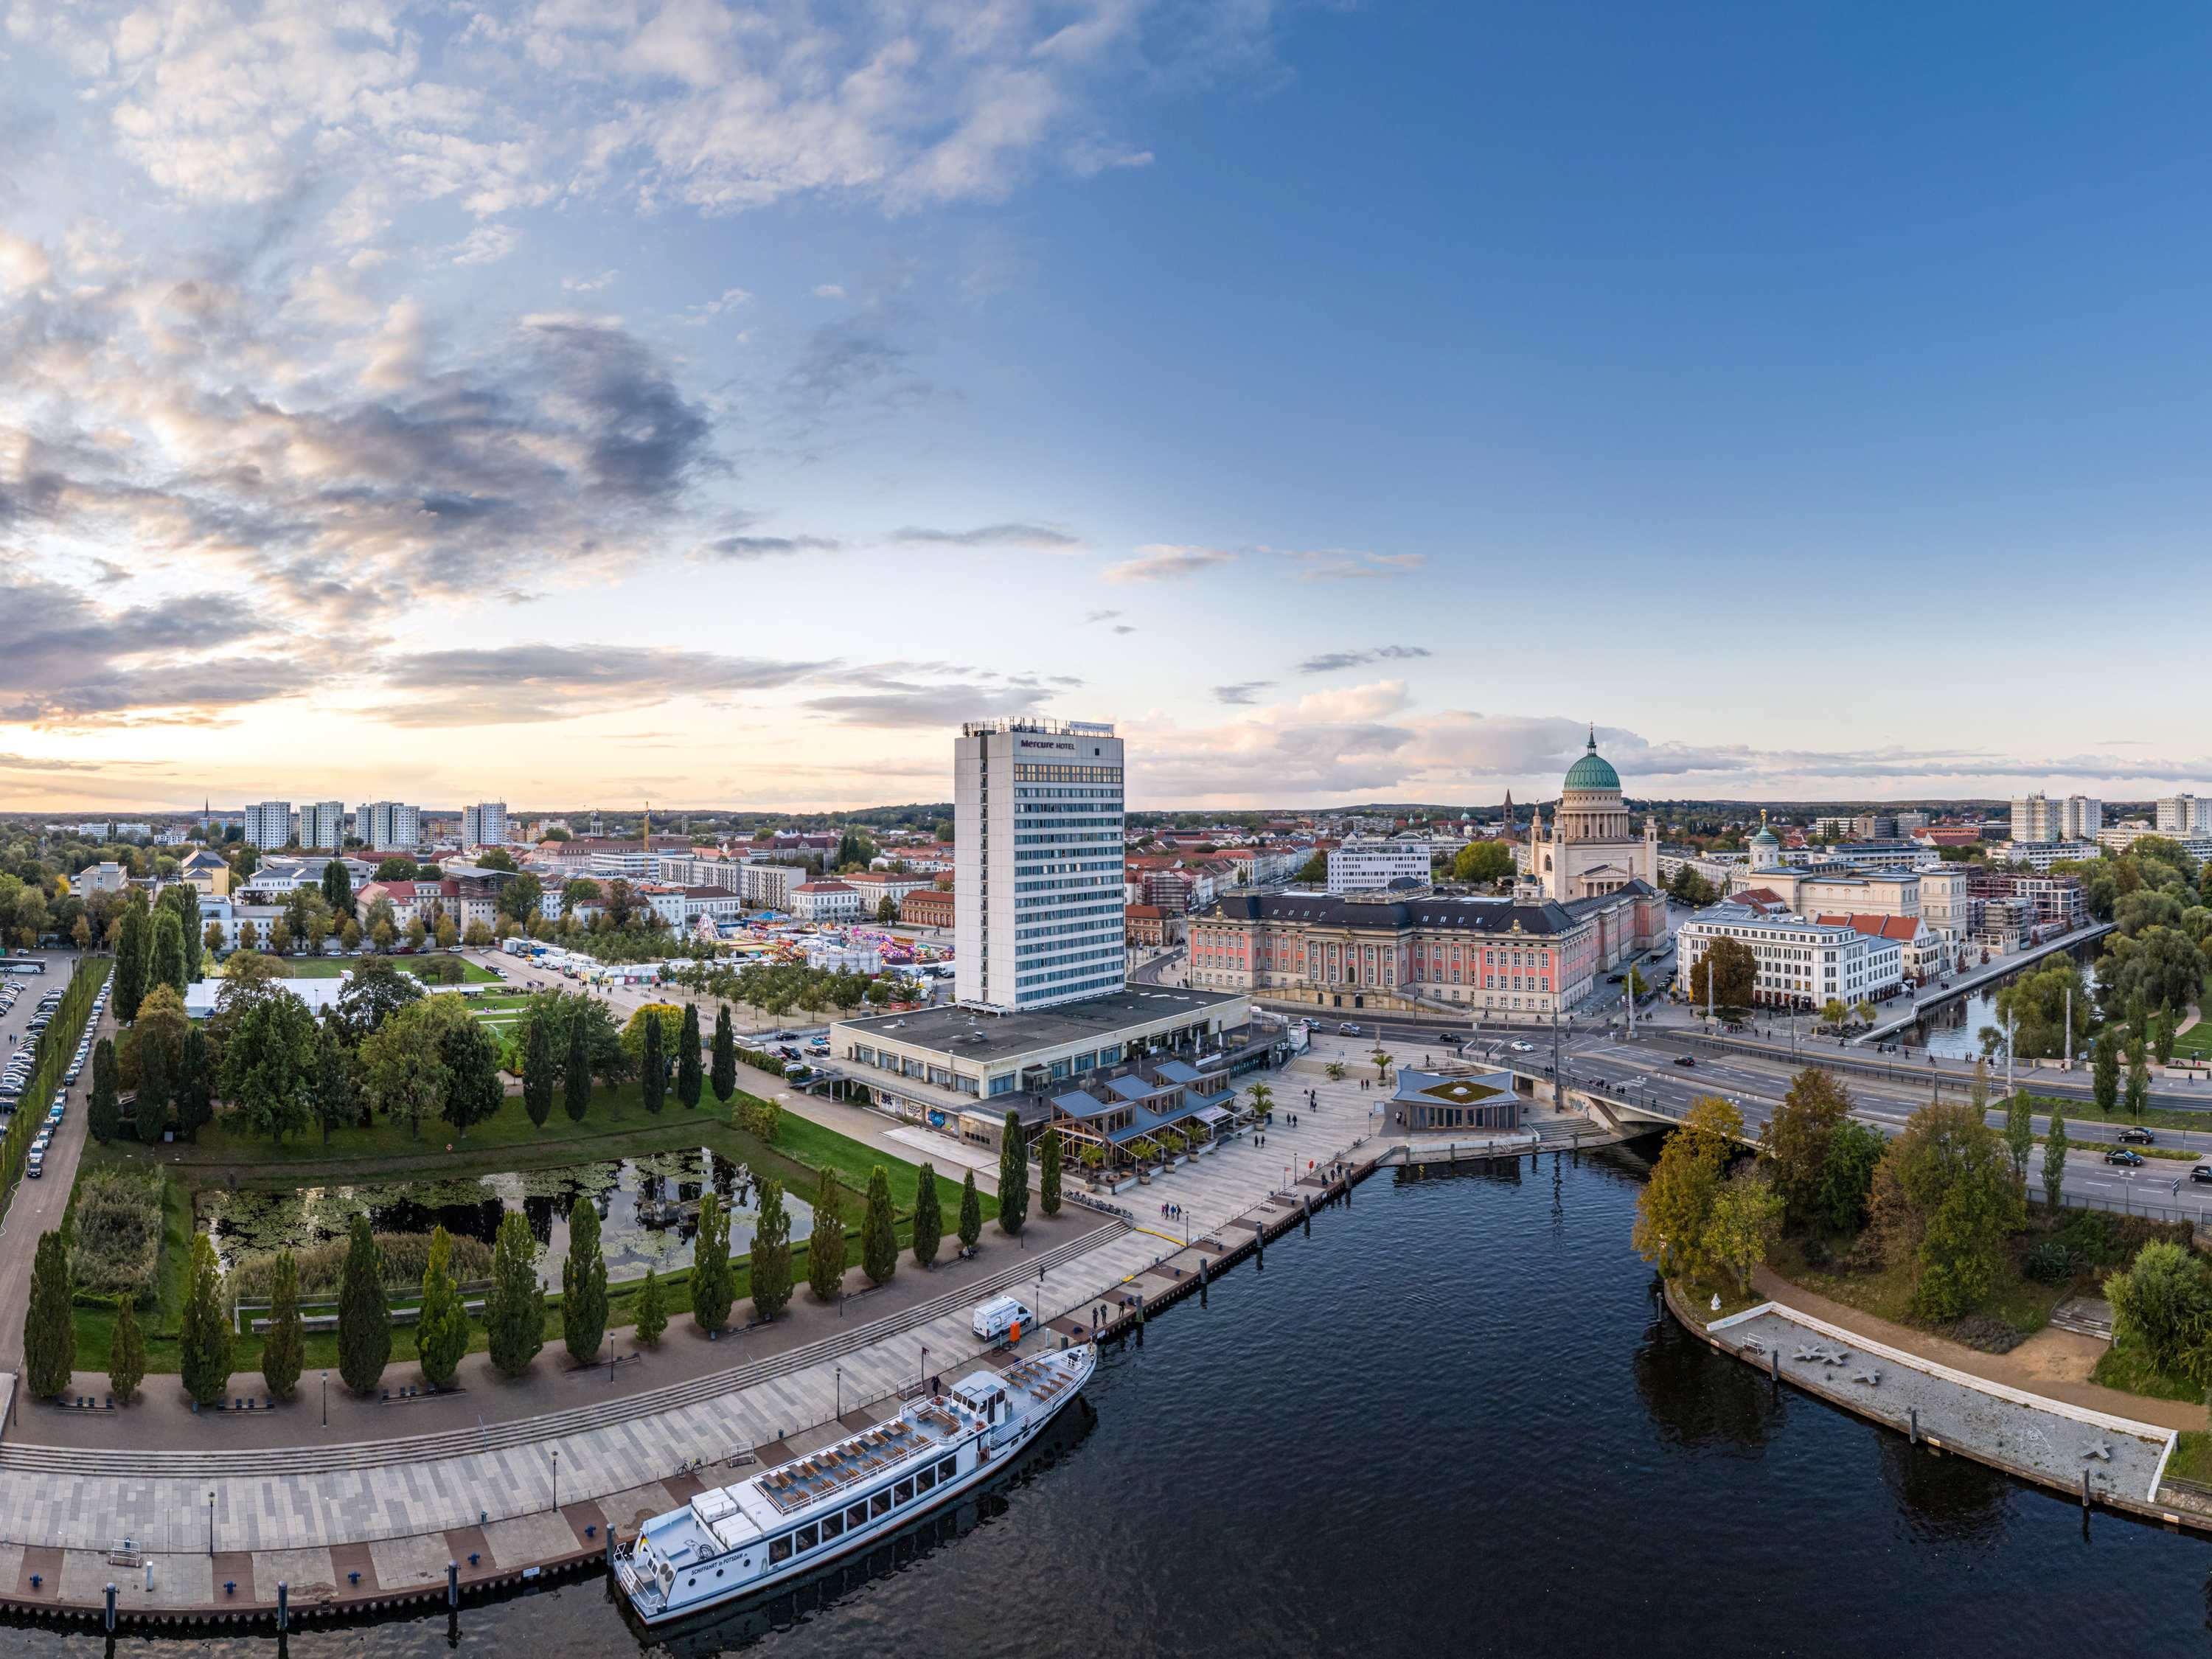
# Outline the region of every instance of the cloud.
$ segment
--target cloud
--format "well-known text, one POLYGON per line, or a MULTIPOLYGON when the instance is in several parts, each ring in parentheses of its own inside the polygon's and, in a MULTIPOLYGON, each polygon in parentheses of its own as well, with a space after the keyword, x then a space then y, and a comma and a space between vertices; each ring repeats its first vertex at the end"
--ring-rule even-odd
POLYGON ((1105 580, 1116 583, 1179 580, 1234 561, 1237 554, 1225 550, 1187 545, 1152 544, 1139 547, 1133 558, 1109 566, 1101 573, 1105 580))
POLYGON ((664 647, 533 643, 400 654, 379 664, 375 678, 383 686, 411 696, 372 712, 390 724, 404 726, 458 726, 562 720, 655 705, 678 698, 778 690, 799 684, 831 665, 746 658, 664 647))
POLYGON ((1302 581, 1390 579, 1425 567, 1427 558, 1422 554, 1382 554, 1336 550, 1300 550, 1262 549, 1294 564, 1296 579, 1302 581))
POLYGON ((563 278, 561 285, 564 291, 583 294, 597 293, 612 285, 618 276, 618 271, 610 269, 592 276, 568 276, 563 278))
POLYGON ((1073 677, 978 671, 948 662, 892 662, 841 668, 834 677, 844 690, 806 700, 803 708, 841 724, 890 728, 940 728, 971 720, 1030 713, 1063 691, 1079 688, 1084 682, 1073 677))
POLYGON ((839 550, 841 544, 836 539, 810 535, 790 537, 742 535, 724 536, 700 544, 688 556, 693 562, 738 562, 807 552, 839 550))
POLYGON ((1429 658, 1433 653, 1425 647, 1392 645, 1357 651, 1329 653, 1307 659, 1299 665, 1299 672, 1305 674, 1318 674, 1370 665, 1382 660, 1407 660, 1429 658))
POLYGON ((201 592, 123 609, 102 610, 76 589, 0 564, 0 723, 69 726, 206 721, 222 711, 294 695, 319 683, 317 669, 295 651, 243 651, 239 647, 273 640, 276 629, 244 598, 201 592))
POLYGON ((493 264, 507 257, 521 244, 521 233, 513 226, 503 223, 489 223, 477 226, 460 242, 445 250, 443 256, 459 266, 493 264))
POLYGON ((846 298, 847 290, 842 285, 833 283, 823 283, 816 286, 811 291, 814 297, 827 300, 846 298))
POLYGON ((724 313, 750 301, 753 296, 748 290, 733 287, 725 290, 715 298, 690 307, 678 320, 690 326, 702 326, 724 313))
POLYGON ((1048 552, 1069 552, 1083 547, 1081 538, 1054 527, 1009 521, 962 530, 909 526, 893 531, 889 539, 896 544, 950 546, 971 549, 1018 548, 1048 552))
POLYGON ((1115 609, 1096 609, 1085 613, 1084 622, 1087 624, 1117 619, 1124 614, 1121 611, 1115 609))
POLYGON ((487 562, 520 557, 550 576, 579 565, 607 568, 631 558, 685 509, 694 481, 719 468, 708 409, 679 391, 669 364, 614 319, 568 313, 530 314, 462 351, 446 344, 416 304, 404 298, 379 311, 318 268, 273 290, 215 278, 136 273, 0 309, 0 522, 34 516, 45 537, 132 547, 137 561, 193 560, 235 579, 263 580, 260 599, 328 614, 391 604, 410 593, 473 597, 485 587, 487 562))
POLYGON ((14 293, 42 286, 52 277, 52 265, 44 248, 37 242, 0 228, 0 294, 14 293))
POLYGON ((1256 703, 1258 693, 1273 686, 1273 681, 1259 680, 1218 685, 1213 688, 1213 695, 1218 702, 1230 705, 1249 705, 1256 703))

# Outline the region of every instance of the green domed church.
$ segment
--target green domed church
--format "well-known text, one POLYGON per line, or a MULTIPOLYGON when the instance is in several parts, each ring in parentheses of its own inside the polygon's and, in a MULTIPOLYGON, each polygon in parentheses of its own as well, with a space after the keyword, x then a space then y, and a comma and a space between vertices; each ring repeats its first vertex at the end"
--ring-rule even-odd
POLYGON ((1526 847, 1518 853, 1525 884, 1541 896, 1563 902, 1628 891, 1639 881, 1649 890, 1660 886, 1656 819, 1647 817, 1640 836, 1632 824, 1616 769, 1598 753, 1592 726, 1586 750, 1567 770, 1548 830, 1539 809, 1526 847))

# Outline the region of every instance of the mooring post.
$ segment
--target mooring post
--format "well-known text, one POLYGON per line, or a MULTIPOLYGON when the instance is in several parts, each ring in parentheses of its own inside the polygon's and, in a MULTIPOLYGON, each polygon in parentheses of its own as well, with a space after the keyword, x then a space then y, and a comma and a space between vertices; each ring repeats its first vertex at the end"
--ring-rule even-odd
POLYGON ((615 1569, 617 1548, 616 1529, 611 1524, 605 1528, 605 1564, 611 1573, 615 1569))
POLYGON ((458 1562, 449 1559, 447 1570, 447 1591, 449 1607, 458 1607, 459 1602, 458 1562))
POLYGON ((1771 1376, 1773 1385, 1778 1389, 1780 1360, 1778 1345, 1770 1349, 1771 1376))
POLYGON ((2091 1508, 2091 1496, 2090 1472, 2085 1466, 2081 1472, 2081 1504, 2085 1512, 2091 1508))
POLYGON ((1199 1263, 1200 1298, 1202 1310, 1208 1305, 1210 1272, 1208 1259, 1201 1254, 1199 1263))
POLYGON ((279 1581, 277 1587, 276 1627, 281 1636, 289 1629, 289 1583, 285 1581, 279 1581))
POLYGON ((1307 1194, 1304 1200, 1304 1231, 1306 1237, 1310 1237, 1312 1216, 1312 1204, 1310 1195, 1307 1194))
POLYGON ((1910 1408, 1909 1437, 1911 1444, 1917 1445, 1919 1438, 1917 1426, 1917 1406, 1910 1408))
POLYGON ((112 1634, 117 1627, 117 1587, 112 1581, 105 1586, 105 1630, 112 1634))

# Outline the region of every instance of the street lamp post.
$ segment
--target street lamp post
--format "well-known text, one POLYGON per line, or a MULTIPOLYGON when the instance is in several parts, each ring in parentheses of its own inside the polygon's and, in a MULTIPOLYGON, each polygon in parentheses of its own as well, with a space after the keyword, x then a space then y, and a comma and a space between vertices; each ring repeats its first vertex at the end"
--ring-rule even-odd
POLYGON ((321 1374, 320 1400, 321 1403, 321 1425, 326 1428, 328 1421, 327 1413, 327 1392, 328 1373, 325 1370, 321 1374))
POLYGON ((558 1500, 558 1447, 550 1449, 551 1468, 552 1509, 556 1511, 559 1508, 558 1500))
POLYGON ((211 1560, 215 1554, 216 1494, 211 1489, 208 1495, 209 1514, 209 1553, 211 1560))

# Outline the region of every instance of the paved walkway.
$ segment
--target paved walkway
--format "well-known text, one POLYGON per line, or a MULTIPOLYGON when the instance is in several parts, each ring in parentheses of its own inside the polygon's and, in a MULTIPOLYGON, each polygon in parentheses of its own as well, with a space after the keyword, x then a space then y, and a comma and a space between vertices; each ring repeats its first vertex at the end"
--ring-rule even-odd
POLYGON ((1833 1324, 1938 1364, 1997 1383, 2063 1401, 2075 1406, 2166 1428, 2194 1430, 2206 1427, 2206 1409, 2199 1404, 2160 1401, 2110 1389, 2087 1381, 2087 1372, 2108 1345, 2075 1333, 2047 1329, 2005 1355, 1988 1353, 1948 1340, 1889 1322, 1814 1292, 1761 1267, 1753 1273, 1753 1290, 1833 1324))

